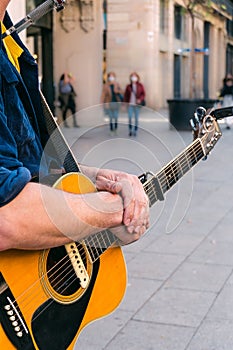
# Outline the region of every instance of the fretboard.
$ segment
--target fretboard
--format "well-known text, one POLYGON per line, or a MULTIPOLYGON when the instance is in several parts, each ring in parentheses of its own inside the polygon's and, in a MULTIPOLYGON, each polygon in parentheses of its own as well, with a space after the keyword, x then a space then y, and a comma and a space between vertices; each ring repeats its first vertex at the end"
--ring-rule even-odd
POLYGON ((83 240, 87 248, 89 253, 90 259, 93 263, 111 246, 118 242, 117 238, 111 231, 107 229, 90 236, 83 240))
POLYGON ((148 196, 150 205, 151 206, 158 200, 160 200, 164 193, 166 193, 175 184, 193 167, 205 156, 202 145, 201 139, 197 139, 174 159, 170 162, 159 172, 144 183, 144 189, 148 196))

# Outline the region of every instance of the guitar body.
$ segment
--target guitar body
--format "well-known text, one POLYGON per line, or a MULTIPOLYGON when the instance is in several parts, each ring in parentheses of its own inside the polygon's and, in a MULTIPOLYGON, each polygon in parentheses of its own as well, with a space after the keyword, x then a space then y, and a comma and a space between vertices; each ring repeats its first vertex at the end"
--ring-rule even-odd
MULTIPOLYGON (((69 260, 65 246, 41 251, 29 251, 11 250, 0 253, 0 349, 9 350, 15 349, 20 350, 72 350, 82 329, 91 322, 112 312, 119 304, 124 296, 126 285, 126 268, 124 258, 120 247, 110 247, 92 264, 84 244, 80 241, 77 245, 79 251, 86 254, 81 255, 89 280, 87 284, 82 286, 69 260)), ((54 187, 75 193, 95 192, 95 187, 89 179, 78 173, 70 173, 61 178, 54 187)))

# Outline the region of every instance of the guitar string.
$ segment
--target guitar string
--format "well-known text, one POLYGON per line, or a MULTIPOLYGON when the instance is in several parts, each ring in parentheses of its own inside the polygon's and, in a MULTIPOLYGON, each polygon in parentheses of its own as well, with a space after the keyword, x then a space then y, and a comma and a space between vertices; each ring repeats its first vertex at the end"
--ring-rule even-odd
MULTIPOLYGON (((175 173, 174 171, 174 167, 178 164, 181 169, 184 164, 186 164, 186 169, 188 165, 188 168, 185 173, 193 167, 198 161, 200 156, 202 157, 204 154, 201 146, 200 143, 196 143, 194 147, 189 147, 186 152, 182 154, 175 160, 169 163, 161 172, 157 174, 157 179, 161 176, 164 176, 163 177, 160 182, 161 188, 164 189, 170 189, 175 182, 170 183, 169 181, 169 177, 171 173, 175 174, 177 178, 178 173, 177 172, 177 168, 175 168, 175 173), (197 155, 195 164, 193 164, 193 162, 190 158, 190 151, 195 152, 196 156, 197 155), (177 163, 177 160, 179 160, 179 163, 177 163), (197 152, 198 149, 198 154, 197 152)), ((151 194, 156 194, 156 192, 154 188, 153 181, 156 176, 155 174, 146 184, 145 182, 145 187, 147 186, 149 187, 145 190, 148 193, 149 199, 151 194)), ((171 177, 170 181, 175 179, 171 177)), ((178 180, 180 179, 178 176, 178 180)))
MULTIPOLYGON (((59 289, 58 288, 57 293, 63 293, 75 282, 77 282, 77 277, 75 273, 74 274, 74 270, 70 264, 70 261, 68 261, 69 265, 68 267, 71 267, 69 271, 70 272, 65 275, 68 276, 71 272, 71 275, 68 280, 68 282, 70 278, 71 282, 69 283, 68 283, 64 288, 62 284, 59 289), (73 280, 71 280, 72 276, 74 276, 73 280)), ((34 320, 48 307, 55 301, 52 297, 51 299, 51 302, 35 317, 32 319, 34 320)), ((24 308, 24 314, 26 314, 30 309, 27 310, 27 307, 30 307, 30 300, 27 299, 27 304, 24 308)), ((31 301, 34 305, 34 301, 33 301, 36 295, 36 293, 34 293, 34 296, 31 292, 31 301)), ((35 292, 37 292, 37 296, 39 293, 38 288, 35 292)), ((40 282, 40 280, 37 280, 36 283, 40 282)), ((19 308, 17 304, 16 308, 19 308)), ((21 308, 22 306, 22 301, 21 303, 21 308)), ((68 258, 68 255, 65 257, 68 258)), ((15 300, 15 301, 16 302, 18 299, 15 300)), ((59 276, 56 277, 59 278, 59 276)), ((33 284, 35 285, 37 283, 33 284)))
MULTIPOLYGON (((62 277, 63 281, 65 277, 70 273, 74 272, 72 265, 70 265, 70 258, 74 257, 75 255, 69 257, 68 253, 57 263, 49 270, 44 274, 36 281, 26 290, 19 296, 15 299, 14 303, 16 303, 20 301, 21 306, 26 301, 23 299, 26 299, 27 304, 30 304, 30 299, 26 296, 25 298, 25 294, 29 291, 31 292, 30 294, 32 301, 36 296, 36 291, 38 296, 40 293, 38 290, 37 285, 39 283, 41 284, 42 280, 44 280, 50 273, 50 280, 54 287, 55 289, 57 286, 57 284, 55 284, 55 281, 58 280, 58 284, 61 279, 62 274, 64 274, 64 266, 65 267, 67 263, 68 265, 65 269, 66 270, 68 269, 67 268, 71 267, 70 271, 64 276, 62 277), (59 269, 63 269, 60 275, 56 273, 60 270, 59 269), (37 288, 37 289, 33 294, 32 287, 37 288), (50 272, 54 270, 55 271, 51 274, 50 272), (52 280, 52 276, 53 278, 55 275, 55 279, 52 280), (65 262, 61 266, 62 261, 65 262), (57 269, 58 266, 58 270, 57 269)), ((85 249, 82 244, 80 250, 79 248, 79 252, 82 258, 82 259, 86 257, 86 253, 85 249)), ((25 305, 24 309, 24 311, 26 307, 25 305)), ((66 287, 69 288, 69 285, 66 287)), ((76 274, 75 277, 77 278, 76 274)), ((94 240, 93 243, 94 245, 94 240)))
MULTIPOLYGON (((197 151, 193 148, 188 150, 188 154, 187 152, 180 157, 175 161, 171 162, 167 167, 166 166, 163 172, 159 173, 158 177, 164 176, 162 178, 161 184, 162 188, 165 186, 169 188, 174 184, 177 176, 179 180, 179 176, 178 167, 181 169, 182 176, 185 171, 186 168, 188 170, 187 171, 191 169, 193 165, 195 165, 199 158, 195 159, 195 164, 193 158, 190 154, 190 151, 191 152, 197 151)), ((198 152, 200 148, 199 145, 196 145, 198 150, 198 152)), ((195 152, 195 155, 198 155, 197 152, 195 152)), ((202 152, 199 154, 202 155, 202 152)))
MULTIPOLYGON (((198 157, 203 154, 201 145, 199 144, 201 143, 197 143, 193 146, 188 148, 187 150, 174 160, 169 163, 163 170, 162 172, 163 172, 167 175, 171 168, 171 171, 174 175, 174 166, 176 166, 178 164, 181 169, 184 164, 190 169, 192 168, 192 159, 190 159, 190 152, 195 153, 198 157), (198 151, 199 153, 196 152, 198 151), (191 163, 191 167, 190 165, 191 163)), ((199 158, 195 157, 196 159, 197 162, 199 158)), ((165 181, 167 181, 166 177, 168 178, 168 176, 165 177, 165 181)))
MULTIPOLYGON (((24 309, 25 314, 26 313, 28 312, 28 308, 31 302, 34 304, 34 300, 39 294, 40 296, 40 291, 38 287, 38 283, 41 287, 42 281, 49 273, 51 271, 57 267, 61 262, 63 259, 65 262, 65 264, 59 268, 63 268, 66 264, 70 264, 70 262, 68 254, 67 254, 56 264, 47 272, 45 273, 30 286, 13 301, 13 304, 17 304, 14 307, 20 311, 19 302, 22 308, 22 305, 24 309), (33 288, 37 288, 34 290, 33 292, 33 288)), ((55 271, 53 274, 57 273, 55 271)))
MULTIPOLYGON (((71 267, 70 272, 73 274, 67 279, 72 281, 67 285, 63 288, 63 286, 60 287, 57 292, 59 292, 61 294, 65 292, 73 283, 77 282, 77 276, 75 274, 73 269, 71 267), (72 278, 74 276, 73 280, 71 280, 72 278)), ((32 318, 32 322, 33 322, 48 308, 55 302, 55 298, 54 300, 51 296, 51 300, 46 306, 44 305, 40 312, 35 316, 32 318)), ((28 311, 27 310, 25 311, 24 309, 24 313, 25 315, 28 311)), ((67 275, 68 277, 68 274, 67 275)))
MULTIPOLYGON (((165 173, 160 173, 157 175, 157 179, 160 180, 160 184, 162 192, 165 193, 167 189, 168 190, 185 174, 195 165, 198 160, 197 159, 195 163, 192 162, 194 161, 188 161, 190 162, 185 161, 186 168, 182 168, 181 174, 178 170, 178 165, 181 170, 181 164, 182 166, 181 159, 179 163, 180 164, 174 163, 173 163, 163 171, 165 173), (173 173, 173 177, 170 175, 172 172, 173 173)), ((158 197, 157 192, 153 183, 153 181, 156 177, 155 175, 151 180, 149 184, 147 184, 147 192, 150 200, 153 205, 154 203, 153 199, 155 198, 157 201, 158 197)), ((202 156, 202 152, 200 155, 202 156)))
MULTIPOLYGON (((72 266, 70 263, 69 256, 67 255, 62 259, 38 280, 34 283, 34 287, 37 287, 37 283, 41 282, 41 279, 44 279, 46 275, 47 275, 58 266, 55 266, 61 264, 61 261, 64 260, 66 264, 61 265, 50 277, 50 282, 55 290, 59 293, 63 293, 76 281, 77 283, 77 277, 72 266), (66 277, 70 275, 71 273, 71 277, 68 278, 71 279, 73 274, 74 278, 69 284, 66 277), (67 284, 65 288, 63 288, 63 284, 60 283, 65 280, 66 278, 66 284, 67 284), (59 274, 56 272, 60 269, 63 271, 59 274), (64 268, 67 263, 69 265, 67 266, 64 271, 64 268), (52 280, 52 278, 55 274, 55 279, 52 280), (61 286, 58 288, 56 287, 60 284, 61 286), (65 273, 68 268, 68 271, 65 275, 65 273), (57 280, 57 283, 54 282, 57 280)), ((30 287, 31 295, 30 293, 31 301, 27 296, 26 299, 26 303, 25 300, 22 300, 21 301, 21 306, 22 306, 24 302, 28 305, 24 305, 24 312, 27 312, 27 308, 30 308, 30 302, 34 300, 36 296, 36 292, 38 296, 40 292, 36 289, 34 293, 32 293, 32 288, 33 286, 30 287)), ((83 259, 83 252, 86 255, 84 246, 81 246, 80 254, 83 259)), ((16 303, 20 298, 19 296, 15 301, 16 303)), ((26 292, 26 290, 24 294, 25 296, 26 292)), ((22 299, 22 295, 21 294, 21 298, 22 299)))
MULTIPOLYGON (((56 279, 60 278, 59 282, 60 281, 64 280, 68 275, 74 271, 72 265, 70 265, 70 262, 68 254, 67 256, 66 256, 62 259, 47 272, 42 276, 41 276, 39 280, 35 281, 34 285, 42 281, 40 280, 46 277, 44 276, 47 275, 53 270, 60 264, 62 260, 67 260, 63 266, 60 266, 58 270, 63 269, 61 274, 59 275, 57 274, 57 270, 51 275, 56 275, 55 280, 53 280, 53 284, 56 279), (70 267, 71 266, 70 270, 66 275, 61 278, 62 274, 70 267), (65 264, 68 264, 67 268, 64 271, 64 268, 65 264)), ((174 175, 174 168, 175 160, 168 165, 168 166, 164 168, 164 171, 171 171, 174 175)), ((184 160, 186 157, 186 164, 187 162, 187 158, 185 153, 183 153, 180 158, 179 163, 180 166, 182 166, 182 161, 184 164, 184 160)), ((98 246, 100 246, 99 241, 97 236, 93 239, 91 239, 92 244, 95 246, 95 244, 94 239, 98 244, 98 246)), ((69 286, 77 279, 73 279, 72 283, 68 284, 65 289, 69 288, 69 286)), ((199 148, 203 151, 199 144, 195 145, 195 148, 199 148)), ((186 150, 188 151, 195 150, 195 149, 191 147, 186 150)), ((151 188, 153 188, 152 183, 151 181, 151 188)), ((56 283, 53 287, 57 287, 56 283)), ((189 152, 187 156, 190 156, 189 152)), ((105 233, 107 233, 107 230, 105 230, 105 233)), ((165 181, 163 185, 167 182, 165 181)), ((17 297, 16 301, 19 299, 17 297)), ((84 253, 84 247, 82 250, 83 250, 84 253)), ((32 286, 29 287, 33 287, 33 284, 32 286)), ((179 158, 180 157, 176 158, 179 159, 179 158)), ((59 287, 62 288, 62 287, 63 286, 59 287)), ((150 193, 150 188, 149 191, 150 193)), ((81 254, 82 256, 82 251, 81 254)))
MULTIPOLYGON (((52 272, 50 271, 55 270, 52 275, 50 277, 50 282, 55 290, 57 289, 57 292, 64 293, 65 290, 71 286, 78 279, 71 264, 70 263, 69 255, 65 255, 61 260, 43 275, 32 285, 27 289, 29 290, 30 288, 31 293, 31 297, 32 301, 34 300, 36 296, 36 291, 38 296, 40 293, 37 287, 37 289, 33 294, 31 290, 34 286, 36 288, 38 283, 42 284, 41 283, 41 280, 45 278, 45 276, 52 272), (60 291, 57 287, 57 285, 62 283, 60 282, 65 279, 71 273, 75 277, 71 283, 70 283, 62 290, 63 286, 61 284, 60 289, 60 291), (59 265, 60 265, 62 261, 66 262, 57 269, 59 270, 54 269, 59 265), (60 270, 59 269, 63 269, 60 275, 56 272, 60 270), (69 269, 65 276, 64 272, 68 269, 69 269), (67 263, 69 265, 67 266, 64 271, 64 268, 67 263), (52 280, 52 278, 55 274, 55 279, 52 280), (56 279, 59 282, 55 283, 56 279)), ((21 295, 17 297, 14 302, 15 303, 21 299, 23 300, 20 301, 21 307, 24 302, 26 303, 27 302, 27 304, 24 308, 24 312, 27 312, 27 306, 30 307, 30 300, 27 296, 26 301, 21 297, 25 296, 25 295, 27 291, 24 291, 21 295)), ((89 259, 86 256, 86 252, 85 248, 82 244, 80 250, 79 248, 79 252, 83 260, 83 258, 89 259)), ((110 239, 108 243, 111 243, 110 239)), ((92 244, 96 244, 94 242, 94 240, 92 244)), ((75 254, 71 257, 71 258, 75 256, 75 254)), ((17 304, 15 308, 18 308, 17 304)), ((107 250, 107 245, 106 248, 107 250)), ((66 282, 67 283, 67 279, 66 282)))

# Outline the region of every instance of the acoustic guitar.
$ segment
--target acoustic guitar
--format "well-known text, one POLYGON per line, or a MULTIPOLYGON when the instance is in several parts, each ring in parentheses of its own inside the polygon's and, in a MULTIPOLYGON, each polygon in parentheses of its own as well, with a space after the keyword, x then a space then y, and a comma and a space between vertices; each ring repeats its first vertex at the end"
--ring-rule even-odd
MULTIPOLYGON (((83 328, 91 322, 112 312, 119 304, 124 296, 127 276, 124 259, 121 248, 116 244, 117 238, 108 230, 104 230, 79 242, 74 242, 61 247, 38 251, 31 251, 9 250, 0 253, 0 350, 71 350, 83 328)), ((202 124, 198 123, 195 126, 196 137, 193 142, 156 174, 146 173, 139 177, 149 198, 150 207, 163 198, 165 193, 180 179, 201 160, 207 156, 222 135, 217 122, 213 116, 208 115, 203 118, 202 124)), ((54 184, 55 188, 74 193, 84 193, 97 191, 91 181, 80 173, 72 172, 63 176, 54 184)))

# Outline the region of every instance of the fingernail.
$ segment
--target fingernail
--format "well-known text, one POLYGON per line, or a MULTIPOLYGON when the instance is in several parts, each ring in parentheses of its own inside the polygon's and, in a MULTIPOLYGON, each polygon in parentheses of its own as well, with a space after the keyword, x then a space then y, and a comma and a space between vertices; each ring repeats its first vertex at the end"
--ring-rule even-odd
POLYGON ((125 224, 127 227, 130 223, 130 219, 126 219, 125 222, 125 224))
POLYGON ((128 230, 129 233, 132 233, 134 230, 134 226, 128 226, 127 230, 128 230))

